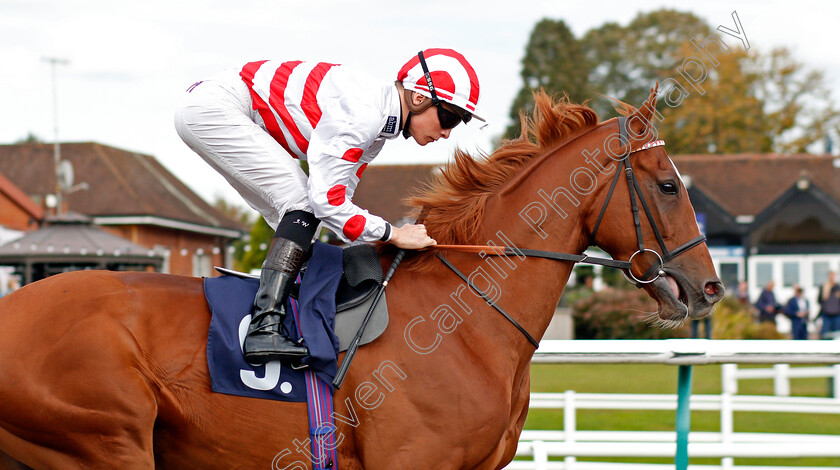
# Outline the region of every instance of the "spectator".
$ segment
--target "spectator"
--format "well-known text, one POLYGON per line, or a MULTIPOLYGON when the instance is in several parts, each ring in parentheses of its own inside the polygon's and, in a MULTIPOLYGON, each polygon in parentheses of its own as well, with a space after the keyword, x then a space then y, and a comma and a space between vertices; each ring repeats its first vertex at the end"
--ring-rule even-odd
POLYGON ((818 302, 820 306, 820 311, 818 317, 822 318, 822 326, 820 336, 824 339, 830 338, 834 332, 840 331, 840 286, 835 282, 836 276, 836 272, 830 271, 826 282, 821 286, 818 298, 818 302))
POLYGON ((700 320, 692 320, 691 325, 691 338, 699 338, 699 325, 702 321, 704 328, 704 337, 707 339, 711 339, 711 329, 712 331, 711 322, 711 316, 708 316, 700 320))
POLYGON ((755 304, 755 307, 758 311, 758 319, 760 323, 771 322, 775 323, 775 315, 780 310, 780 306, 777 302, 773 290, 776 284, 771 280, 766 285, 755 304))
POLYGON ((791 331, 792 339, 797 340, 803 340, 808 339, 807 325, 808 321, 809 309, 808 301, 804 298, 802 288, 797 285, 793 287, 795 295, 788 301, 784 308, 785 315, 789 317, 791 321, 791 331))
POLYGON ((748 283, 744 280, 739 281, 739 282, 736 294, 738 300, 741 304, 745 305, 749 304, 748 283))
MULTIPOLYGON (((691 338, 699 338, 699 326, 702 321, 704 330, 704 335, 705 339, 712 339, 712 328, 711 315, 699 320, 691 320, 691 338)), ((739 286, 738 297, 740 302, 740 284, 739 286)))

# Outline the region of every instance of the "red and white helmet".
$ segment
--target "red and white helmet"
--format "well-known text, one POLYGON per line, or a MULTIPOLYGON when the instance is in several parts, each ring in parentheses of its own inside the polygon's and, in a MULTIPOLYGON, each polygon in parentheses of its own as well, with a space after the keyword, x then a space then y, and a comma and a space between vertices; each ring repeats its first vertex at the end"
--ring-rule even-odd
MULTIPOLYGON (((439 99, 458 107, 470 113, 475 118, 486 122, 483 116, 483 112, 478 108, 478 102, 480 89, 478 78, 471 64, 459 53, 451 49, 437 48, 431 48, 422 51, 426 63, 431 76, 433 87, 439 99)), ((402 66, 396 79, 403 84, 404 89, 416 92, 429 98, 433 98, 428 85, 418 54, 402 66)))

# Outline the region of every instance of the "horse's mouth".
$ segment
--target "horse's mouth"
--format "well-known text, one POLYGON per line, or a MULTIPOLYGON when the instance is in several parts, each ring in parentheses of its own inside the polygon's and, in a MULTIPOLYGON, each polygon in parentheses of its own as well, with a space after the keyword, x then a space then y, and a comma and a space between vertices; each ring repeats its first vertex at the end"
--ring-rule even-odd
POLYGON ((687 294, 679 278, 666 273, 662 275, 651 284, 651 290, 658 305, 657 315, 663 327, 672 327, 680 325, 689 315, 689 303, 687 294))

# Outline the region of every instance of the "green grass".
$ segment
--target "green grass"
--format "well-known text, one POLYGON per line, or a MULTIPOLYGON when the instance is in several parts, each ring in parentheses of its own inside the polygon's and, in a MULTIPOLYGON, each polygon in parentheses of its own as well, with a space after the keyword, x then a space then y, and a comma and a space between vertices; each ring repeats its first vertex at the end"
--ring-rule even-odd
MULTIPOLYGON (((676 394, 678 367, 665 365, 625 364, 599 364, 595 365, 565 364, 556 365, 536 364, 532 366, 531 392, 560 392, 571 390, 581 393, 641 393, 676 394)), ((840 434, 840 416, 814 414, 786 413, 735 412, 733 429, 737 432, 760 432, 826 434, 840 434)), ((577 430, 611 430, 674 431, 676 412, 649 410, 577 410, 577 430)), ((718 394, 722 391, 720 365, 692 367, 692 394, 718 394)), ((840 458, 807 458, 785 459, 735 459, 735 465, 823 466, 840 467, 840 458)), ((563 410, 536 410, 530 410, 524 429, 539 430, 561 430, 563 426, 563 410)), ((792 379, 791 394, 797 396, 827 397, 827 378, 792 379)), ((692 411, 691 416, 691 431, 720 431, 720 416, 718 411, 692 411)), ((773 395, 773 383, 771 379, 764 380, 751 379, 739 381, 739 395, 773 395)), ((630 462, 673 463, 673 459, 659 459, 579 458, 579 460, 630 462)), ((720 459, 692 459, 691 464, 720 464, 720 459)))

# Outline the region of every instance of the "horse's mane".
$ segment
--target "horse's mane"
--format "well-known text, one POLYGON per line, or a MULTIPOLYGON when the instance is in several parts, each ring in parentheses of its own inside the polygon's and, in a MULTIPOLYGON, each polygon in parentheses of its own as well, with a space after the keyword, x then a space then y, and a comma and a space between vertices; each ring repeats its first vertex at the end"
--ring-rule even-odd
POLYGON ((408 205, 414 208, 416 214, 425 213, 423 221, 430 236, 440 244, 487 244, 482 228, 486 201, 493 195, 519 170, 529 163, 533 162, 557 145, 564 143, 597 125, 598 119, 596 112, 585 105, 570 103, 566 95, 556 99, 541 90, 534 93, 535 105, 531 114, 520 113, 521 123, 521 134, 519 138, 503 141, 498 149, 485 158, 477 159, 461 149, 455 150, 454 161, 447 163, 420 192, 407 200, 408 205))

